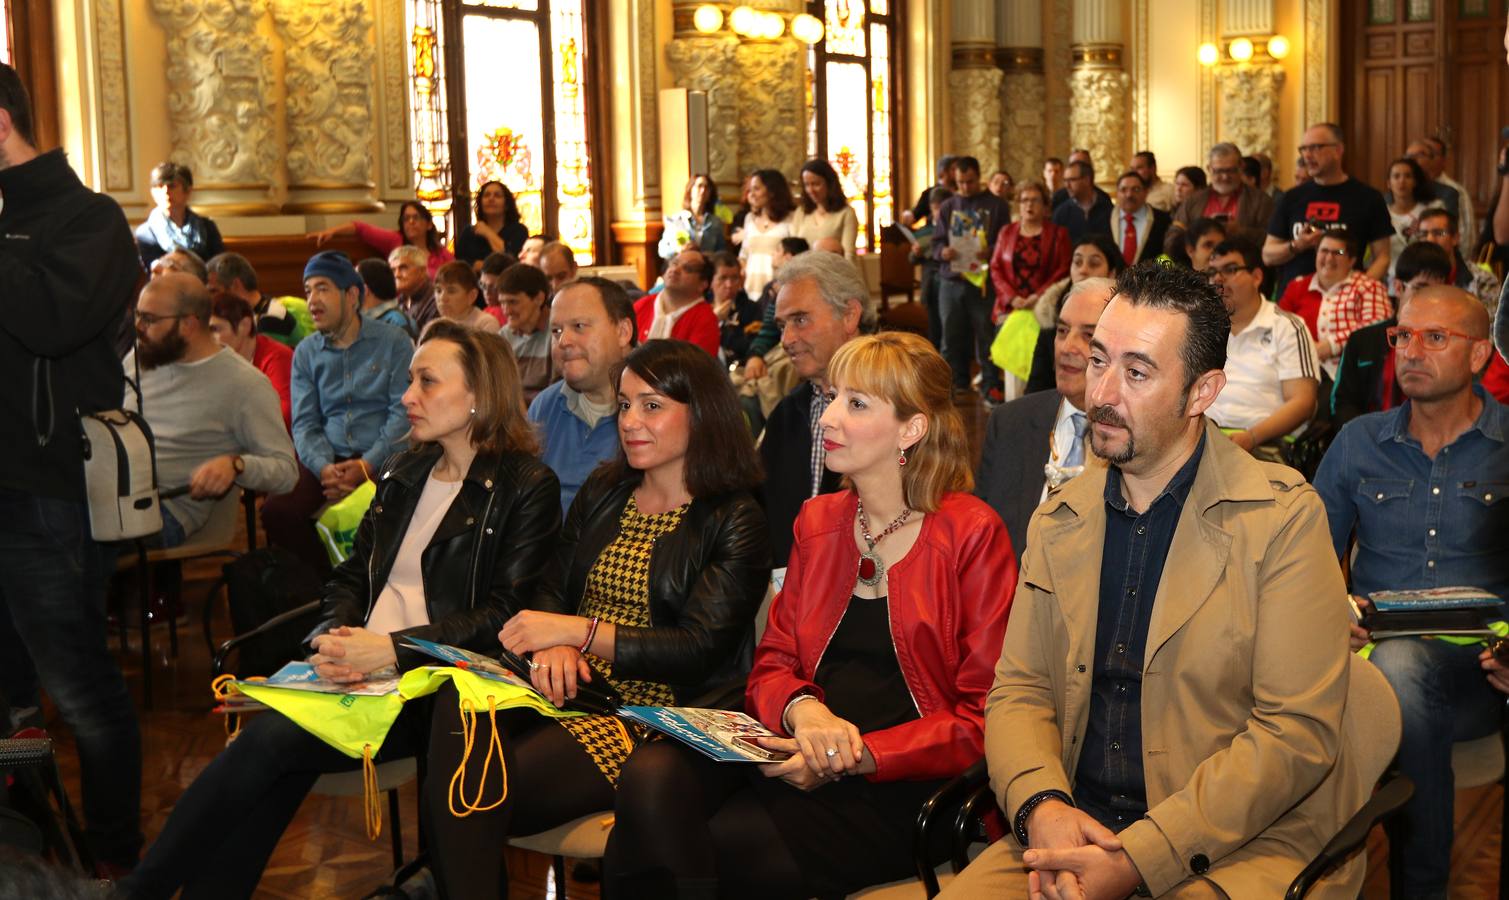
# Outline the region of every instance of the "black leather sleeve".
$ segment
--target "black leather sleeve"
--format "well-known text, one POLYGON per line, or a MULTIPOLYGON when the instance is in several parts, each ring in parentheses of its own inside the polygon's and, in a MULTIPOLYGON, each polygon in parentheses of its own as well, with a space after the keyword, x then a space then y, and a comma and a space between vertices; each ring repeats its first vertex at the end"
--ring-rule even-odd
MULTIPOLYGON (((525 461, 515 476, 519 480, 512 506, 502 517, 484 516, 475 527, 495 529, 494 540, 482 540, 485 547, 492 549, 487 558, 477 559, 467 553, 464 565, 477 566, 477 603, 444 616, 430 624, 396 633, 394 637, 411 636, 486 653, 498 648, 497 634, 507 619, 525 606, 523 602, 534 595, 560 531, 560 488, 555 474, 533 459, 525 461)), ((406 669, 431 660, 410 650, 398 649, 400 667, 406 669)), ((460 584, 470 584, 471 573, 447 573, 461 576, 460 584)))
POLYGON ((742 493, 728 497, 713 516, 710 553, 698 572, 692 573, 690 590, 674 623, 661 623, 649 628, 619 626, 616 631, 614 670, 616 676, 675 684, 697 684, 707 679, 739 651, 740 642, 748 635, 770 579, 769 537, 764 513, 752 496, 742 493))
POLYGON ((539 580, 532 600, 525 604, 527 608, 567 615, 577 615, 580 596, 570 596, 569 583, 584 575, 595 560, 584 560, 584 571, 577 573, 572 572, 585 533, 594 530, 602 506, 616 484, 609 472, 601 469, 589 476, 577 493, 559 530, 559 536, 552 547, 550 559, 542 576, 539 580))

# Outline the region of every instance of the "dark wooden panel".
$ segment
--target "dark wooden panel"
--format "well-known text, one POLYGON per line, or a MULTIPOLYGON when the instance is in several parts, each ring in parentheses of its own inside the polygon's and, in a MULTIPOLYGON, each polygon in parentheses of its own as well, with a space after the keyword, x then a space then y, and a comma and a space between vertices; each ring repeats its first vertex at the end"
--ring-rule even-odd
POLYGON ((1396 135, 1394 144, 1388 149, 1395 154, 1402 154, 1409 142, 1417 137, 1434 133, 1439 125, 1439 113, 1436 102, 1436 65, 1432 64, 1410 65, 1402 69, 1400 108, 1403 113, 1402 132, 1396 135))
POLYGON ((1412 31, 1404 34, 1404 56, 1409 57, 1429 57, 1435 55, 1436 37, 1433 31, 1412 31))
POLYGON ((1399 129, 1400 104, 1398 72, 1394 66, 1371 68, 1365 72, 1362 95, 1365 105, 1361 111, 1361 121, 1354 124, 1354 132, 1361 142, 1349 144, 1346 168, 1352 174, 1369 183, 1377 184, 1378 174, 1393 157, 1391 149, 1396 142, 1399 129))
POLYGON ((1368 35, 1365 42, 1366 50, 1366 59, 1371 60, 1390 60, 1396 55, 1397 37, 1393 32, 1381 33, 1368 35))
POLYGON ((225 238, 226 249, 246 256, 256 271, 261 292, 274 296, 303 296, 303 270, 310 257, 321 250, 331 249, 344 251, 354 260, 380 256, 353 236, 337 238, 316 249, 313 241, 300 234, 286 235, 225 238))
POLYGON ((1455 76, 1463 85, 1474 85, 1470 90, 1452 90, 1447 118, 1454 126, 1454 164, 1458 178, 1470 192, 1480 216, 1486 214, 1494 180, 1495 153, 1499 140, 1500 117, 1485 115, 1484 110, 1497 110, 1501 91, 1497 76, 1505 64, 1500 59, 1488 59, 1472 62, 1458 62, 1455 76))

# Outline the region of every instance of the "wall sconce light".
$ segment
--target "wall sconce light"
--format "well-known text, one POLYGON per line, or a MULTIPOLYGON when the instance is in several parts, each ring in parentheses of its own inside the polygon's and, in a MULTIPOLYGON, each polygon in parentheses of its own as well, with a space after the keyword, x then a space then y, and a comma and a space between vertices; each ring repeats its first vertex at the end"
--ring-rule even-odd
POLYGON ((786 23, 783 17, 776 13, 764 13, 761 17, 761 26, 758 36, 765 39, 777 39, 785 32, 786 23))
POLYGON ((1290 44, 1288 39, 1281 35, 1276 35, 1267 42, 1267 52, 1274 60, 1283 60, 1289 53, 1290 49, 1290 44))
POLYGON ((734 9, 729 18, 729 24, 733 31, 743 37, 754 37, 759 24, 759 14, 753 9, 747 6, 741 6, 734 9))
POLYGON ((724 19, 722 11, 716 6, 709 4, 705 4, 696 8, 693 17, 693 24, 698 32, 706 34, 715 33, 721 29, 724 19))
POLYGON ((1237 62, 1248 62, 1252 57, 1254 52, 1254 48, 1251 40, 1244 38, 1238 38, 1230 42, 1228 49, 1228 53, 1231 59, 1237 62))
POLYGON ((1197 58, 1201 64, 1208 67, 1214 65, 1219 61, 1220 55, 1219 50, 1215 44, 1206 42, 1200 46, 1197 53, 1197 58))
POLYGON ((797 39, 810 46, 815 44, 823 39, 825 30, 822 21, 807 13, 801 13, 793 18, 791 22, 791 32, 797 39))

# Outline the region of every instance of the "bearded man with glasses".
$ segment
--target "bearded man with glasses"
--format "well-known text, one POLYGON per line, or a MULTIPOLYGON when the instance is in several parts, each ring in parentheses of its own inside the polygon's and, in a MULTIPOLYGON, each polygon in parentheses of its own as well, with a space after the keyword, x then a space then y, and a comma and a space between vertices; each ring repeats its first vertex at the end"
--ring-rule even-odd
MULTIPOLYGON (((1405 402, 1396 409, 1363 415, 1344 426, 1326 453, 1314 483, 1324 502, 1335 552, 1343 560, 1354 550, 1351 591, 1360 608, 1371 591, 1471 586, 1509 598, 1509 557, 1502 552, 1509 514, 1509 414, 1474 378, 1490 362, 1489 317, 1481 302, 1459 288, 1441 285, 1417 290, 1387 332, 1405 402)), ((1480 643, 1466 644, 1428 637, 1398 637, 1378 641, 1369 655, 1396 691, 1404 720, 1398 768, 1415 783, 1414 795, 1390 833, 1390 885, 1394 897, 1445 898, 1451 852, 1454 798, 1451 753, 1452 743, 1496 733, 1509 683, 1509 671, 1480 643)), ((1351 645, 1357 650, 1372 640, 1366 630, 1354 625, 1351 645)))

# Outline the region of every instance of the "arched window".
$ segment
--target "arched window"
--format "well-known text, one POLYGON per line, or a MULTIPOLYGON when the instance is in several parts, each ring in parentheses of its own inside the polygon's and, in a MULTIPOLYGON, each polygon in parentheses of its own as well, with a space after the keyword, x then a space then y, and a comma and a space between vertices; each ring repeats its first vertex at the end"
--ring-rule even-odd
POLYGON ((593 129, 588 72, 591 5, 583 0, 410 0, 415 156, 420 176, 420 195, 455 194, 454 220, 459 226, 470 221, 470 198, 483 183, 498 179, 511 189, 528 232, 553 234, 571 247, 579 264, 591 264, 597 257, 598 227, 590 139, 593 129), (430 68, 442 67, 428 99, 422 96, 428 55, 430 68), (449 179, 441 170, 449 159, 449 179))
POLYGON ((880 230, 894 221, 895 203, 893 175, 896 141, 893 117, 895 93, 895 49, 899 36, 893 0, 813 0, 807 10, 825 23, 825 36, 809 50, 810 117, 808 127, 808 156, 827 158, 835 168, 860 224, 856 245, 861 249, 875 247, 880 230))

